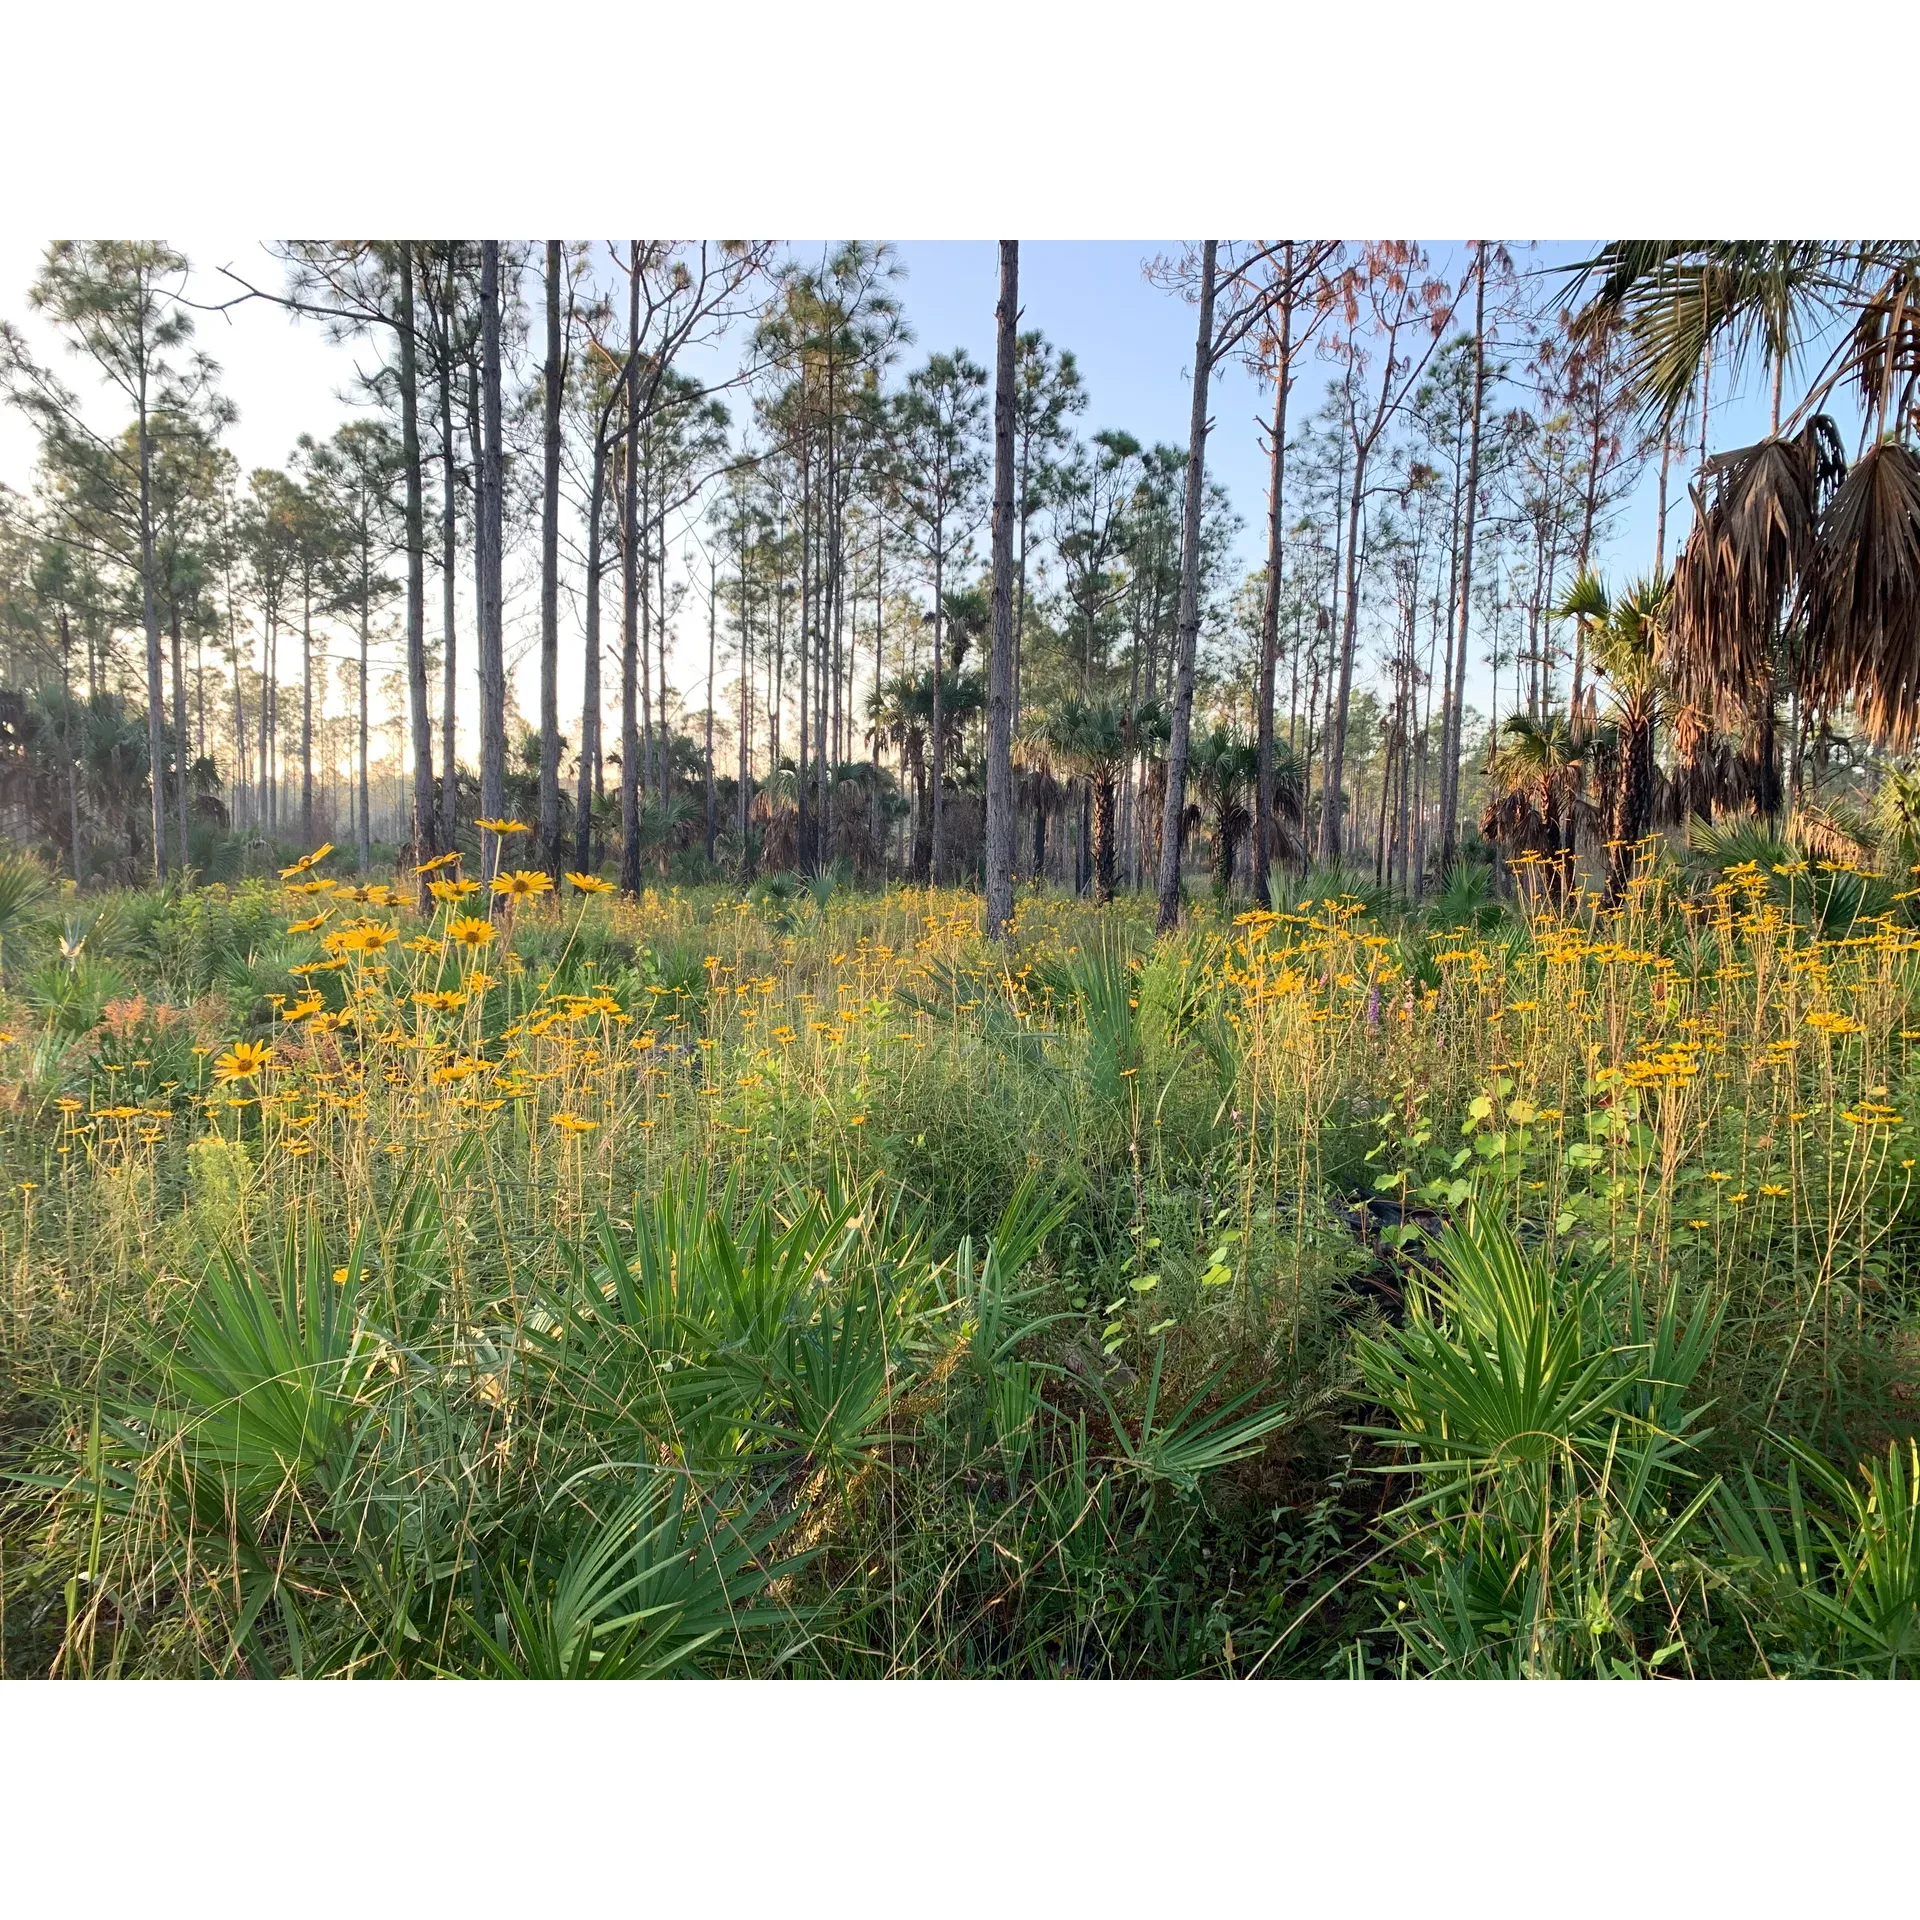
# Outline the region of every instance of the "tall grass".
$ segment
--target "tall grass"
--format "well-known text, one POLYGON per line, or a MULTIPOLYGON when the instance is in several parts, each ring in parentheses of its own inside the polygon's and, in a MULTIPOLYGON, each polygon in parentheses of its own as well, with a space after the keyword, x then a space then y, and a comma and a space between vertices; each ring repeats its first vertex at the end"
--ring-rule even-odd
POLYGON ((1903 1670, 1915 1644, 1911 1465, 1914 942, 1905 903, 1783 860, 1701 877, 1650 847, 1619 911, 1543 882, 1512 917, 1463 884, 1420 919, 1321 877, 1274 913, 1201 909, 1181 936, 1156 942, 1141 907, 1024 896, 1009 949, 988 947, 967 894, 771 889, 484 897, 444 872, 431 918, 303 868, 287 885, 124 897, 99 917, 111 992, 49 991, 75 943, 26 911, 9 934, 0 1095, 6 1500, 0 1655, 10 1673, 656 1674, 1709 1673, 1903 1670))

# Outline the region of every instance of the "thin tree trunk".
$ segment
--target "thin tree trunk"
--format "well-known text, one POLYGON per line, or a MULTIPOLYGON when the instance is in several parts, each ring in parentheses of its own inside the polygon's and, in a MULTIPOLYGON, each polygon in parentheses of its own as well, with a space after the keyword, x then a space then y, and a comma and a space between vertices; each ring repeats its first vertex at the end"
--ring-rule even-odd
POLYGON ((717 556, 710 554, 709 632, 705 740, 705 762, 706 859, 710 869, 714 863, 717 831, 714 743, 715 676, 717 660, 717 556))
MULTIPOLYGON (((500 344, 499 241, 481 242, 482 452, 478 506, 477 542, 480 555, 481 589, 478 617, 479 686, 481 710, 481 776, 480 811, 485 817, 498 818, 503 814, 506 763, 504 639, 502 625, 502 480, 503 433, 500 344)), ((483 866, 489 875, 498 868, 500 841, 494 839, 491 860, 486 860, 487 841, 483 839, 483 866)))
POLYGON ((1486 241, 1478 242, 1476 261, 1476 303, 1472 403, 1459 580, 1457 643, 1454 649, 1450 736, 1443 741, 1441 847, 1442 872, 1452 865, 1457 839, 1462 770, 1464 686, 1469 645, 1472 584, 1484 392, 1486 241))
POLYGON ((558 563, 561 430, 560 423, 563 376, 560 310, 561 250, 559 240, 548 240, 545 253, 546 357, 544 388, 544 440, 540 660, 540 738, 536 831, 541 866, 557 879, 561 865, 560 822, 558 687, 558 563))
POLYGON ((1014 649, 1013 569, 1015 364, 1018 305, 1018 241, 1000 242, 1001 281, 998 311, 994 432, 995 473, 991 531, 992 632, 989 676, 985 850, 986 930, 989 938, 1007 939, 1013 914, 1013 793, 1011 755, 1014 649))
POLYGON ((1274 754, 1274 702, 1279 613, 1284 553, 1284 498, 1287 408, 1291 381, 1291 330, 1294 299, 1292 242, 1285 245, 1271 450, 1266 591, 1263 603, 1256 713, 1257 765, 1253 895, 1262 908, 1269 906, 1269 877, 1275 829, 1274 754))
POLYGON ((577 869, 587 874, 594 871, 592 832, 593 826, 594 774, 600 750, 600 649, 602 558, 602 524, 606 475, 606 443, 603 435, 596 435, 592 459, 587 540, 584 679, 575 830, 575 857, 577 869))
MULTIPOLYGON (((418 400, 418 346, 415 327, 414 255, 412 243, 401 244, 400 330, 399 350, 407 557, 406 606, 406 649, 413 762, 411 824, 415 866, 431 859, 435 848, 431 717, 427 679, 424 630, 425 526, 418 400)), ((416 879, 417 906, 425 913, 429 902, 424 875, 416 879)))
POLYGON ((1181 891, 1181 831, 1184 817, 1199 621, 1199 576, 1209 392, 1213 355, 1213 326, 1217 241, 1206 240, 1203 249, 1183 523, 1177 657, 1160 854, 1158 930, 1165 934, 1178 926, 1181 891))
POLYGON ((188 706, 185 682, 181 615, 177 593, 169 592, 169 616, 174 704, 175 754, 175 790, 179 853, 179 870, 184 883, 190 870, 189 820, 189 763, 188 706))
POLYGON ((932 678, 931 790, 926 885, 937 885, 945 867, 945 829, 943 799, 945 775, 944 734, 944 577, 945 553, 944 524, 936 529, 934 560, 934 624, 932 678))
POLYGON ((803 874, 812 872, 811 830, 812 814, 809 798, 810 669, 812 613, 811 457, 803 438, 800 453, 801 486, 799 668, 799 738, 796 765, 796 861, 803 874))
POLYGON ((303 561, 302 570, 302 680, 303 686, 301 763, 302 770, 301 830, 304 849, 310 849, 314 839, 313 808, 313 690, 311 612, 311 568, 303 561))
POLYGON ((371 571, 369 503, 363 494, 361 501, 361 573, 359 602, 358 772, 357 869, 363 878, 371 866, 369 736, 370 621, 371 571))
POLYGON ((441 539, 443 650, 442 673, 442 762, 439 813, 440 841, 449 850, 456 844, 457 808, 456 711, 457 481, 452 394, 454 373, 450 342, 440 387, 441 438, 444 464, 441 539))
POLYGON ((139 477, 139 530, 142 612, 147 654, 149 767, 154 836, 153 859, 156 880, 164 884, 167 874, 164 774, 164 699, 160 629, 154 577, 154 551, 151 499, 151 443, 148 420, 146 367, 141 364, 137 389, 137 426, 139 477))
POLYGON ((748 838, 750 823, 750 747, 752 716, 751 596, 749 590, 747 557, 743 540, 740 556, 739 603, 741 638, 740 665, 740 710, 737 764, 738 857, 740 873, 743 879, 749 868, 748 838))
POLYGON ((640 889, 639 801, 640 745, 637 704, 639 665, 638 637, 641 555, 639 549, 639 365, 640 249, 637 241, 630 242, 629 350, 626 369, 627 403, 624 458, 622 613, 621 887, 632 895, 640 889))

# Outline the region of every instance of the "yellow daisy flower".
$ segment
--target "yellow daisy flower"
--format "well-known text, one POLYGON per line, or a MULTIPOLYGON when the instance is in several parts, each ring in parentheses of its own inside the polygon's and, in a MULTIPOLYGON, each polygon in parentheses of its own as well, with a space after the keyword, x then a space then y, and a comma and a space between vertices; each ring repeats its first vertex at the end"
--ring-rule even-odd
POLYGON ((454 921, 448 929, 448 935, 455 945, 470 951, 476 951, 491 944, 495 937, 495 928, 487 919, 475 917, 463 917, 454 921))
POLYGON ((258 1076, 270 1062, 272 1048, 258 1042, 240 1041, 215 1060, 213 1074, 216 1083, 226 1084, 258 1076))

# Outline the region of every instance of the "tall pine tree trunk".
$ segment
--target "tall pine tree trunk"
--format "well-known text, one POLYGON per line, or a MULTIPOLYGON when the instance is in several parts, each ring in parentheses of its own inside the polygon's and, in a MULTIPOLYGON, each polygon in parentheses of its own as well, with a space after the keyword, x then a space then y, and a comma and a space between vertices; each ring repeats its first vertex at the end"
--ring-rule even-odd
POLYGON ((639 662, 638 639, 641 555, 638 498, 640 267, 639 242, 630 242, 629 352, 625 371, 627 393, 624 451, 621 690, 622 714, 621 767, 621 887, 632 895, 640 889, 639 784, 640 743, 637 706, 639 662))
POLYGON ((142 613, 146 642, 148 693, 148 735, 152 822, 154 834, 153 861, 156 880, 164 883, 167 873, 164 768, 164 698, 160 628, 154 576, 154 549, 151 498, 151 443, 148 418, 146 370, 143 363, 138 379, 136 427, 138 444, 139 484, 138 508, 142 613))
POLYGON ((1448 708, 1449 725, 1443 728, 1441 783, 1441 865, 1443 872, 1452 864, 1457 838, 1462 768, 1464 688, 1469 637, 1475 525, 1476 521, 1484 387, 1486 242, 1482 240, 1477 247, 1473 386, 1466 488, 1465 518, 1462 536, 1453 681, 1448 708))
MULTIPOLYGON (((504 638, 502 592, 503 539, 500 246, 498 241, 481 242, 481 405, 483 438, 478 493, 477 533, 480 586, 477 639, 481 734, 480 814, 497 819, 503 814, 506 764, 504 638)), ((489 875, 500 866, 499 841, 482 841, 483 867, 489 875)))
POLYGON ((183 882, 188 877, 190 863, 189 832, 189 779, 190 745, 188 731, 188 705, 185 681, 181 614, 177 592, 169 592, 169 610, 175 738, 175 791, 180 873, 183 882))
POLYGON ((442 845, 450 850, 456 843, 457 807, 456 709, 457 497, 457 469, 453 417, 454 367, 450 347, 440 386, 440 420, 444 469, 441 511, 441 571, 443 639, 442 684, 442 761, 439 806, 439 828, 442 845))
POLYGON ((1204 241, 1183 521, 1177 652, 1161 838, 1157 930, 1170 933, 1178 924, 1181 890, 1181 832, 1185 807, 1199 623, 1199 575, 1208 407, 1212 360, 1217 240, 1204 241))
POLYGON ((371 866, 369 743, 370 616, 371 570, 369 504, 363 496, 361 503, 361 567, 359 621, 358 775, 357 846, 357 869, 363 877, 371 866))
POLYGON ((313 806, 313 694, 311 604, 311 567, 302 561, 302 731, 301 754, 302 776, 301 823, 303 851, 311 849, 314 839, 313 806))
POLYGON ((602 547, 602 524, 606 475, 606 442, 603 434, 597 434, 593 448, 587 543, 584 680, 578 772, 575 841, 575 864, 581 872, 593 872, 592 806, 595 795, 594 776, 600 752, 600 682, 602 547))
POLYGON ((706 858, 710 868, 714 863, 717 831, 717 804, 714 755, 715 676, 717 661, 717 557, 710 554, 709 633, 705 741, 705 824, 706 858))
POLYGON ((557 878, 561 861, 559 818, 558 643, 558 568, 561 386, 562 382, 560 304, 561 246, 556 239, 546 243, 546 341, 540 655, 540 748, 536 832, 542 866, 557 878))
POLYGON ((1291 328, 1294 298, 1292 242, 1286 244, 1275 374, 1276 386, 1271 445, 1267 577, 1262 616, 1256 722, 1257 758, 1253 894, 1260 907, 1269 906, 1269 875, 1275 832, 1274 754, 1274 705, 1279 615, 1284 549, 1284 496, 1287 412, 1291 378, 1291 328))
MULTIPOLYGON (((415 866, 430 860, 435 847, 432 736, 424 636, 424 592, 425 540, 422 459, 419 426, 419 359, 415 323, 414 247, 402 242, 399 359, 407 555, 406 602, 406 652, 413 766, 410 826, 415 866)), ((424 913, 428 904, 424 875, 416 879, 417 904, 424 913)))
POLYGON ((1018 307, 1018 241, 1000 242, 1001 280, 998 310, 994 428, 994 488, 991 529, 992 628, 989 676, 985 850, 986 931, 990 938, 1006 938, 1013 914, 1013 790, 1011 761, 1014 625, 1013 588, 1015 368, 1018 307))

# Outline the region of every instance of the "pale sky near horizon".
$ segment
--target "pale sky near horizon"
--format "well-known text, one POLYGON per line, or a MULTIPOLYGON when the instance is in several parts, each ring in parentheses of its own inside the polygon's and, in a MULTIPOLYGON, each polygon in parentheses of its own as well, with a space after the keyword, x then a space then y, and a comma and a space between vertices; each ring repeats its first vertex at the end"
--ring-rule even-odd
MULTIPOLYGON (((1021 322, 1076 353, 1089 403, 1079 430, 1122 427, 1144 442, 1186 443, 1195 310, 1146 282, 1143 263, 1180 243, 1040 241, 1021 244, 1021 322)), ((249 302, 226 315, 200 314, 196 343, 222 365, 222 387, 240 410, 227 441, 243 470, 285 463, 300 432, 323 437, 352 413, 355 348, 329 345, 316 322, 295 322, 266 302, 249 302)), ((932 351, 964 346, 979 363, 992 366, 998 261, 994 242, 896 242, 905 274, 897 289, 914 336, 895 375, 932 351)), ((1267 470, 1256 421, 1269 415, 1272 391, 1235 363, 1216 376, 1208 472, 1225 486, 1244 525, 1239 545, 1245 569, 1259 565, 1267 470)), ((25 300, 45 241, 0 237, 0 315, 22 325, 34 346, 76 387, 87 387, 87 367, 59 348, 25 300)), ((234 291, 214 270, 227 263, 260 286, 279 286, 281 270, 259 242, 181 237, 174 242, 193 264, 192 297, 210 303, 234 291)), ((529 554, 508 566, 507 644, 522 710, 535 711, 533 644, 537 610, 529 554)), ((1645 571, 1653 556, 1654 480, 1649 471, 1617 521, 1602 563, 1614 575, 1645 571)), ((676 628, 676 680, 690 708, 705 706, 705 600, 689 593, 676 628)), ((0 482, 23 490, 31 481, 34 436, 14 411, 0 406, 0 482)), ((563 617, 561 704, 563 730, 576 733, 580 680, 577 607, 563 617)), ((1522 267, 1549 268, 1580 257, 1586 242, 1542 244, 1519 259, 1522 267)), ((477 718, 469 624, 462 636, 462 735, 477 718)), ((1305 368, 1292 403, 1297 420, 1318 405, 1324 376, 1318 364, 1305 368)), ((1461 270, 1463 246, 1429 242, 1437 268, 1461 270)), ((377 672, 399 663, 400 643, 391 637, 378 650, 377 672)), ((1486 672, 1476 661, 1469 700, 1486 698, 1486 672)), ((1675 474, 1669 514, 1685 509, 1684 476, 1675 474)), ((437 587, 429 580, 429 626, 436 624, 437 587)), ((801 259, 817 252, 817 243, 792 243, 801 259)))

